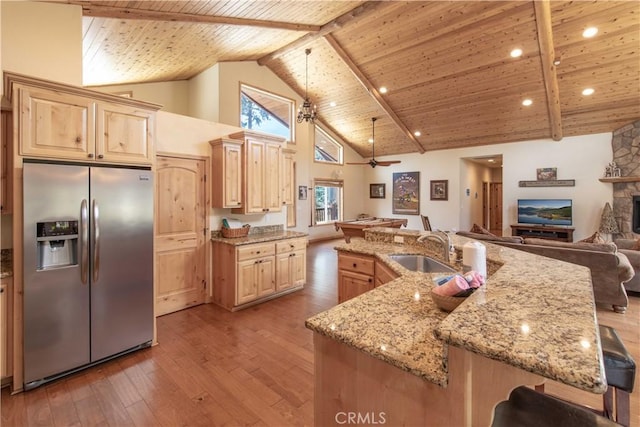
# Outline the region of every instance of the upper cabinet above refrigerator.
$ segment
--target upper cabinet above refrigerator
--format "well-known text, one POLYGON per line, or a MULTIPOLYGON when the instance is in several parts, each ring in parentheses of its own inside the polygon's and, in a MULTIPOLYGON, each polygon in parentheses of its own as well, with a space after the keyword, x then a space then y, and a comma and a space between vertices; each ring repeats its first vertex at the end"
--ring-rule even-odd
POLYGON ((5 73, 5 80, 10 90, 14 111, 18 112, 19 128, 18 138, 20 155, 28 157, 38 157, 63 160, 120 164, 149 165, 153 163, 154 150, 153 143, 155 128, 155 112, 160 106, 131 99, 22 76, 5 73))

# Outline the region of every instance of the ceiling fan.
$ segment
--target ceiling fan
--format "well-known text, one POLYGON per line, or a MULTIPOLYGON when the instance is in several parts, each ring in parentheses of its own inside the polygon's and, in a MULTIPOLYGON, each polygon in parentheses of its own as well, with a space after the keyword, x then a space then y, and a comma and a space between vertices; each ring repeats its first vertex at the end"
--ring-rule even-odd
POLYGON ((354 165, 370 165, 373 169, 377 166, 389 166, 392 164, 402 163, 398 160, 381 161, 375 160, 375 121, 378 120, 374 117, 371 119, 372 123, 372 159, 367 162, 347 162, 347 164, 354 165))

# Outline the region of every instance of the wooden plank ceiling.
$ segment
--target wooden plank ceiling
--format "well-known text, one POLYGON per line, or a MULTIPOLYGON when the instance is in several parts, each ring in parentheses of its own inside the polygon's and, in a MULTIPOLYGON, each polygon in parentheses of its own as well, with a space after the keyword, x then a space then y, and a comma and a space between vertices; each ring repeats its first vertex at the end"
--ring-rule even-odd
POLYGON ((305 49, 309 47, 309 96, 318 107, 321 123, 336 133, 364 157, 370 156, 371 117, 376 117, 376 154, 385 155, 547 138, 560 139, 567 136, 611 131, 640 118, 640 2, 634 1, 516 1, 510 2, 450 1, 374 2, 342 1, 64 1, 84 6, 84 79, 88 86, 189 79, 221 61, 256 61, 270 69, 302 96, 305 89, 305 49), (581 33, 590 25, 598 28, 597 36, 587 39, 581 33), (516 47, 522 49, 523 56, 513 59, 509 52, 516 47), (589 86, 596 91, 591 97, 581 94, 589 86), (528 108, 521 104, 525 97, 534 101, 528 108), (379 93, 380 86, 388 87, 388 93, 379 93))

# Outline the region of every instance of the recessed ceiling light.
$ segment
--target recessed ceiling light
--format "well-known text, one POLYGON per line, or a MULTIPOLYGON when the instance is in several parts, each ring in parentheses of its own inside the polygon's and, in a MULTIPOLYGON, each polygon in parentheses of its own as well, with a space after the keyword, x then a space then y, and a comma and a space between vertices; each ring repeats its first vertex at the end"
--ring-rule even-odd
POLYGON ((532 105, 533 101, 530 99, 526 99, 522 101, 522 105, 524 106, 528 106, 532 105))
POLYGON ((583 95, 587 96, 591 95, 596 91, 592 88, 585 88, 582 92, 583 95))
POLYGON ((419 131, 415 131, 414 134, 414 136, 418 137, 421 136, 421 132, 419 131))
POLYGON ((330 103, 330 107, 335 107, 337 105, 336 102, 332 101, 330 103))
POLYGON ((596 27, 588 27, 590 28, 585 29, 582 34, 584 38, 590 38, 595 36, 598 32, 598 28, 596 27))
POLYGON ((553 64, 556 66, 560 65, 561 61, 560 58, 556 58, 555 60, 554 58, 553 64))
POLYGON ((514 49, 510 52, 510 56, 513 58, 515 58, 520 57, 523 53, 522 49, 518 48, 515 49, 514 49))
POLYGON ((491 158, 487 160, 489 161, 488 162, 492 163, 496 161, 492 158, 491 158))
POLYGON ((373 143, 374 139, 373 141, 373 138, 369 138, 368 141, 369 143, 373 143))
POLYGON ((383 86, 384 87, 380 87, 379 90, 379 92, 383 94, 388 92, 388 89, 387 88, 383 86))

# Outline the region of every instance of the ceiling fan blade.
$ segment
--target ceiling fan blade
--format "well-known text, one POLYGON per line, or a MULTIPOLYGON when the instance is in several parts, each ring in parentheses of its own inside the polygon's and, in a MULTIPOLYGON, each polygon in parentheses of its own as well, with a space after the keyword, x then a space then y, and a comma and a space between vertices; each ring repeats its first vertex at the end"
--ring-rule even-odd
POLYGON ((391 161, 376 161, 377 165, 382 166, 389 166, 392 164, 397 164, 402 162, 400 161, 393 160, 391 161))
POLYGON ((371 163, 369 162, 346 162, 346 164, 351 165, 368 165, 371 163))

